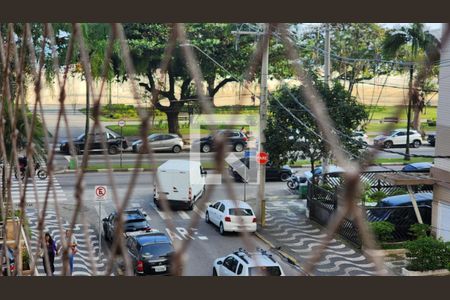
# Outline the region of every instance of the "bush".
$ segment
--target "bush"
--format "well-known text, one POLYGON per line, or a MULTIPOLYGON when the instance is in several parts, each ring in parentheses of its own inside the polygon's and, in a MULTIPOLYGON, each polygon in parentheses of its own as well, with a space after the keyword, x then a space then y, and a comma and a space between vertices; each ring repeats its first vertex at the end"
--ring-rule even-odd
POLYGON ((383 199, 387 197, 387 194, 385 192, 381 191, 377 191, 368 196, 370 202, 378 202, 383 199))
POLYGON ((28 249, 23 249, 22 254, 22 269, 25 270, 29 270, 30 268, 30 259, 29 254, 27 250, 28 249))
POLYGON ((440 239, 436 239, 432 237, 422 237, 416 240, 407 242, 405 247, 408 251, 406 255, 410 259, 407 269, 413 271, 428 271, 442 269, 446 269, 449 267, 450 259, 450 244, 445 242, 440 239))
POLYGON ((409 231, 413 237, 414 236, 417 239, 429 236, 430 230, 430 225, 426 224, 414 224, 410 226, 409 231))
POLYGON ((395 230, 395 225, 387 221, 380 221, 378 222, 371 222, 370 225, 378 241, 382 243, 391 241, 393 237, 392 235, 395 230))

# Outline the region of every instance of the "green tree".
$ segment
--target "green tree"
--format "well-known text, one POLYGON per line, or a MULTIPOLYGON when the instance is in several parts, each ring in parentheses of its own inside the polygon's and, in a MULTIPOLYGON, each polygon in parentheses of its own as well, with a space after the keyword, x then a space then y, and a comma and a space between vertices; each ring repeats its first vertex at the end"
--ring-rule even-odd
MULTIPOLYGON (((270 136, 266 143, 266 148, 273 162, 277 165, 284 164, 288 162, 294 162, 300 159, 309 159, 313 170, 316 162, 329 154, 327 151, 315 118, 304 109, 301 105, 305 106, 305 101, 303 92, 304 86, 294 87, 282 86, 273 95, 270 99, 270 111, 268 117, 267 128, 265 132, 266 136, 270 136), (285 109, 276 100, 281 102, 285 109)), ((367 116, 366 112, 363 105, 359 104, 342 85, 336 82, 329 88, 322 82, 316 79, 315 87, 324 100, 328 109, 330 116, 334 122, 337 129, 347 136, 351 136, 352 130, 356 129, 367 116)), ((351 138, 341 136, 344 147, 349 151, 356 154, 362 145, 356 142, 351 138)))
MULTIPOLYGON (((389 30, 386 34, 383 44, 383 51, 386 56, 390 58, 396 58, 413 61, 419 61, 424 58, 434 63, 440 59, 439 52, 440 43, 437 38, 433 36, 430 32, 426 30, 423 23, 414 23, 409 26, 398 29, 389 30)), ((431 72, 427 72, 427 76, 424 78, 420 78, 418 85, 413 91, 412 98, 412 107, 414 114, 412 125, 414 129, 419 130, 420 124, 420 115, 425 105, 425 99, 424 95, 430 91, 430 79, 436 75, 438 69, 436 67, 431 69, 431 72)))

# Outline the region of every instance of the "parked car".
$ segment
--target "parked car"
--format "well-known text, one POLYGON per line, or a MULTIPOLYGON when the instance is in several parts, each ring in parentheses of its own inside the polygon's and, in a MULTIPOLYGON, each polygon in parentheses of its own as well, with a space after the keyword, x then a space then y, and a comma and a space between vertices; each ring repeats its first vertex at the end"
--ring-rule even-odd
POLYGON ((172 258, 175 251, 170 238, 165 234, 161 232, 151 232, 149 233, 136 232, 132 233, 128 233, 126 245, 128 253, 130 257, 134 272, 135 275, 169 275, 172 263, 172 258))
MULTIPOLYGON (((287 165, 280 167, 275 166, 269 162, 265 165, 266 169, 266 181, 287 181, 291 177, 293 173, 291 168, 287 165)), ((244 178, 240 175, 237 169, 236 165, 229 165, 229 172, 232 177, 238 182, 243 182, 244 178)), ((250 166, 250 158, 245 157, 240 159, 243 164, 248 167, 250 166)))
POLYGON ((194 142, 193 148, 197 147, 199 143, 199 148, 201 152, 207 153, 214 150, 215 144, 215 140, 219 136, 225 136, 227 144, 230 146, 233 151, 237 152, 241 152, 247 148, 247 144, 248 140, 247 136, 243 133, 239 131, 235 130, 220 130, 214 135, 210 135, 199 140, 194 142))
MULTIPOLYGON (((400 195, 387 197, 378 202, 376 206, 366 210, 367 216, 367 220, 370 222, 383 221, 387 221, 393 224, 397 227, 408 227, 413 224, 417 223, 417 218, 412 203, 412 201, 409 194, 400 195)), ((430 210, 433 198, 433 193, 415 193, 414 195, 420 212, 425 212, 426 210, 430 210)), ((431 220, 431 213, 427 214, 428 219, 423 219, 423 223, 430 224, 431 220)))
MULTIPOLYGON (((147 137, 149 145, 150 145, 152 150, 157 151, 171 151, 175 153, 178 153, 182 151, 184 144, 182 138, 176 134, 152 134, 147 137)), ((143 152, 143 140, 137 140, 132 143, 132 152, 139 153, 143 152)))
POLYGON ((154 202, 159 208, 159 202, 163 194, 165 195, 170 205, 174 207, 176 206, 186 208, 190 210, 193 209, 194 204, 204 193, 206 185, 206 172, 198 161, 180 160, 169 160, 158 167, 157 174, 160 186, 158 187, 155 180, 154 183, 154 202))
POLYGON ((428 162, 417 162, 419 163, 414 163, 408 164, 403 167, 401 171, 404 172, 430 172, 431 167, 433 167, 433 164, 428 162))
POLYGON ((12 274, 15 270, 15 261, 14 254, 13 250, 9 247, 7 245, 6 252, 6 257, 5 257, 3 257, 3 244, 0 243, 0 255, 2 258, 2 272, 3 276, 7 276, 8 275, 8 271, 6 258, 7 257, 8 258, 9 262, 9 266, 10 274, 12 274))
MULTIPOLYGON (((406 145, 407 139, 407 129, 398 129, 393 131, 388 135, 380 135, 374 138, 374 146, 380 146, 386 148, 390 148, 394 146, 402 145, 406 145)), ((415 148, 419 148, 423 143, 422 139, 421 134, 414 130, 410 130, 410 144, 415 148)))
MULTIPOLYGON (((128 148, 128 143, 126 139, 116 133, 109 130, 106 130, 103 134, 99 133, 96 133, 91 136, 91 144, 89 147, 89 151, 100 151, 107 150, 110 155, 119 154, 121 145, 124 150, 128 148), (105 138, 107 149, 104 149, 102 142, 105 138)), ((73 140, 75 154, 79 154, 84 151, 85 147, 85 134, 83 133, 73 140)), ((60 142, 59 147, 60 151, 68 155, 70 155, 69 143, 66 139, 60 142)))
POLYGON ((220 200, 208 206, 205 215, 205 222, 213 224, 219 227, 219 233, 223 235, 227 232, 255 232, 257 227, 255 214, 250 206, 246 203, 242 201, 224 200, 220 200))
POLYGON ((213 270, 213 276, 286 276, 278 262, 268 252, 259 249, 255 252, 248 252, 242 249, 240 249, 224 257, 219 258, 214 261, 213 270))
MULTIPOLYGON (((377 205, 377 207, 392 207, 407 206, 412 205, 412 201, 410 195, 408 194, 403 194, 405 195, 400 195, 387 197, 381 200, 377 205)), ((417 203, 423 205, 431 205, 433 198, 433 193, 415 193, 414 196, 415 198, 417 203)))
MULTIPOLYGON (((144 231, 148 230, 147 231, 151 230, 151 226, 146 219, 146 214, 139 209, 128 209, 123 212, 124 227, 123 230, 125 232, 144 231)), ((103 219, 103 229, 104 235, 106 240, 112 241, 114 236, 118 220, 118 216, 117 212, 113 212, 107 217, 103 219)))
MULTIPOLYGON (((345 172, 346 171, 342 168, 338 166, 334 165, 328 165, 328 169, 326 174, 331 176, 335 175, 338 176, 345 172)), ((309 171, 304 172, 304 176, 305 176, 307 180, 311 180, 313 176, 321 176, 324 170, 323 171, 323 166, 317 166, 319 167, 315 167, 313 172, 309 171)))
POLYGON ((433 147, 435 147, 436 137, 436 133, 431 133, 427 135, 427 140, 429 144, 433 147))
POLYGON ((364 145, 368 145, 369 144, 368 135, 366 134, 362 131, 354 131, 352 134, 352 138, 364 144, 364 145))

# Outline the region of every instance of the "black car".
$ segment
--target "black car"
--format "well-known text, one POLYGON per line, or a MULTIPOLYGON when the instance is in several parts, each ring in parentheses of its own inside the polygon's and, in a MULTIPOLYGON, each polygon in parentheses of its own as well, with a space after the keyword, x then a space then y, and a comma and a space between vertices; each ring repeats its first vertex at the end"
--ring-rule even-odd
MULTIPOLYGON (((270 162, 266 164, 266 181, 286 181, 291 177, 293 173, 291 168, 289 166, 285 166, 279 167, 272 165, 270 162)), ((233 166, 229 165, 229 171, 233 178, 238 182, 243 182, 243 178, 242 177, 233 166)), ((250 163, 248 156, 240 159, 240 161, 248 167, 249 167, 250 163)), ((251 158, 254 159, 256 158, 251 158)))
POLYGON ((200 151, 206 153, 210 152, 210 151, 214 150, 215 144, 215 139, 220 136, 225 136, 227 143, 233 151, 237 152, 241 152, 247 148, 248 137, 243 133, 239 131, 229 130, 220 130, 214 135, 210 135, 206 137, 200 139, 199 144, 200 142, 200 151))
MULTIPOLYGON (((128 209, 123 212, 124 228, 124 232, 128 232, 141 231, 151 230, 150 225, 146 219, 146 215, 139 209, 128 209)), ((103 219, 103 228, 105 239, 112 242, 115 232, 116 226, 117 226, 118 216, 117 212, 112 212, 108 217, 103 219)))
POLYGON ((163 233, 157 232, 139 233, 137 232, 128 234, 126 246, 131 259, 132 264, 135 275, 169 275, 170 273, 172 258, 175 251, 171 241, 169 237, 163 233))
MULTIPOLYGON (((108 153, 112 155, 120 153, 120 149, 121 145, 123 150, 128 148, 128 144, 125 138, 111 131, 107 131, 102 134, 100 133, 96 133, 91 136, 91 145, 89 146, 89 150, 94 151, 105 150, 103 146, 103 140, 105 140, 107 145, 107 149, 108 153)), ((85 148, 85 135, 84 133, 79 136, 73 140, 75 154, 80 154, 85 148)), ((60 151, 68 155, 70 155, 69 141, 61 141, 59 147, 60 151)))
POLYGON ((6 256, 5 258, 4 256, 3 258, 3 244, 0 244, 0 256, 2 256, 2 272, 3 276, 7 276, 8 275, 8 271, 6 258, 7 257, 8 258, 9 262, 10 275, 11 274, 15 271, 15 262, 13 250, 9 247, 7 247, 6 256))
POLYGON ((428 143, 433 147, 435 146, 436 136, 436 134, 434 133, 430 133, 429 135, 428 133, 427 139, 428 143))

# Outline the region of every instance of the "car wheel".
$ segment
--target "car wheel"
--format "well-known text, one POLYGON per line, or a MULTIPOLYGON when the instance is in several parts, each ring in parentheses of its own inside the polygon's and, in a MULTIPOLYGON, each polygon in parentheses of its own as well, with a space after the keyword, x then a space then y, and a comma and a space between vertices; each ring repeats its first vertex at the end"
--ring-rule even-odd
POLYGON ((218 276, 217 272, 215 268, 213 268, 213 276, 218 276))
POLYGON ((203 145, 201 149, 203 151, 201 152, 207 153, 211 151, 211 149, 210 145, 206 144, 204 145, 203 145))
POLYGON ((223 224, 221 221, 219 228, 219 232, 221 235, 225 235, 224 226, 223 228, 223 224))
POLYGON ((209 214, 210 213, 206 212, 205 217, 205 222, 209 224, 210 223, 209 214))
POLYGON ((114 145, 111 145, 110 147, 109 145, 108 152, 110 155, 114 155, 118 153, 119 151, 119 150, 118 146, 114 145))
POLYGON ((384 148, 388 149, 392 147, 393 146, 393 142, 391 141, 386 141, 384 144, 384 148))
POLYGON ((234 148, 235 152, 242 152, 244 149, 244 145, 240 143, 237 143, 234 148))
POLYGON ((194 205, 194 201, 190 202, 190 203, 187 208, 187 210, 191 211, 192 210, 193 210, 194 205))
POLYGON ((45 180, 47 177, 47 172, 44 170, 39 170, 37 174, 38 178, 42 180, 45 180))
POLYGON ((281 173, 280 178, 281 181, 286 182, 290 177, 291 176, 287 173, 281 173))
POLYGON ((181 152, 181 147, 178 145, 174 145, 172 149, 173 153, 177 153, 181 152))
POLYGON ((413 145, 414 148, 419 148, 421 146, 421 142, 418 140, 414 140, 412 145, 413 145))

